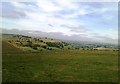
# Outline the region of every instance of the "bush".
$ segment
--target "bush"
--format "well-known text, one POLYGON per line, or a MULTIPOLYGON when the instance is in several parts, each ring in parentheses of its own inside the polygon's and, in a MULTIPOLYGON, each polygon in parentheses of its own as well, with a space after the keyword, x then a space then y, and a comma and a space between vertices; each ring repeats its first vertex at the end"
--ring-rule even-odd
POLYGON ((52 50, 52 48, 49 48, 49 50, 52 50))
POLYGON ((40 40, 40 42, 43 42, 43 40, 40 40))
POLYGON ((41 46, 41 47, 46 49, 47 47, 48 46, 45 45, 41 46))
POLYGON ((10 39, 8 42, 11 43, 10 39))
POLYGON ((79 50, 79 47, 74 48, 77 50, 79 50))
POLYGON ((53 49, 48 47, 48 48, 46 49, 51 50, 53 49))
POLYGON ((37 47, 33 47, 33 49, 37 50, 37 47))
POLYGON ((36 50, 38 49, 36 48, 41 46, 38 44, 32 44, 32 46, 31 47, 36 50))
POLYGON ((70 49, 69 47, 68 49, 70 49))
POLYGON ((51 47, 63 48, 63 44, 58 42, 53 42, 55 43, 51 42, 46 42, 47 45, 51 47))

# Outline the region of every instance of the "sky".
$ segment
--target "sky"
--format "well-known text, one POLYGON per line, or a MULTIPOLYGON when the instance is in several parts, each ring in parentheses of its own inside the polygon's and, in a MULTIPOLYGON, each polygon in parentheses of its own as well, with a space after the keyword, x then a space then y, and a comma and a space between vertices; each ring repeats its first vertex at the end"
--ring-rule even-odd
POLYGON ((0 29, 1 28, 9 30, 16 29, 20 31, 29 30, 28 32, 29 34, 36 33, 35 31, 43 32, 45 34, 52 34, 52 36, 59 36, 55 38, 57 38, 62 37, 59 39, 68 39, 69 37, 69 40, 79 40, 94 41, 112 43, 117 43, 118 37, 118 20, 117 22, 118 16, 118 3, 116 2, 80 2, 80 0, 37 0, 39 1, 36 0, 36 2, 17 2, 13 1, 9 2, 1 2, 0 5, 2 5, 0 8, 1 10, 2 8, 2 12, 0 12, 0 22, 3 25, 0 25, 0 29))

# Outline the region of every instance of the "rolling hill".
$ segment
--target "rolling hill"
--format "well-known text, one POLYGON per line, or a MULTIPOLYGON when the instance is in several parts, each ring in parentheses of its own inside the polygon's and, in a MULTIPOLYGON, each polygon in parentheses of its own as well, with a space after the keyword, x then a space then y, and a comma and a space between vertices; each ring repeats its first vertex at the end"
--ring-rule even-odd
POLYGON ((8 34, 3 34, 2 37, 4 38, 2 38, 4 42, 3 45, 5 46, 9 44, 11 48, 12 46, 13 48, 13 46, 17 48, 18 49, 25 50, 26 51, 27 50, 32 51, 36 51, 51 50, 62 50, 66 49, 64 50, 69 49, 69 50, 72 49, 79 49, 77 47, 62 41, 56 39, 44 37, 44 38, 31 37, 22 35, 8 34))
POLYGON ((11 53, 12 54, 17 53, 21 53, 21 50, 18 48, 4 41, 2 43, 2 51, 3 55, 5 53, 11 53))

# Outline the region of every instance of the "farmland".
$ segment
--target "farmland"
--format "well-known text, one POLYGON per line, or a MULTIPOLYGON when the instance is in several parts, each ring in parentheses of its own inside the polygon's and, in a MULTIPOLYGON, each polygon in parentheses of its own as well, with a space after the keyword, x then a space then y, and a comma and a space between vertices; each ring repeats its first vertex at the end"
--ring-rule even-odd
POLYGON ((3 41, 3 47, 2 62, 3 78, 3 82, 117 82, 118 80, 118 51, 101 51, 97 50, 92 51, 88 50, 57 50, 49 51, 27 52, 23 51, 7 42, 3 41))

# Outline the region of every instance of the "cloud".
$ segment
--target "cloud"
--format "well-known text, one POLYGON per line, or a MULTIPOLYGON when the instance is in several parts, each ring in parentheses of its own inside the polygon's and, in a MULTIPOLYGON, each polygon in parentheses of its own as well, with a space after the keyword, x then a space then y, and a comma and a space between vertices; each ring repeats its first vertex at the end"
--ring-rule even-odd
POLYGON ((16 8, 23 9, 27 9, 31 7, 33 7, 33 9, 36 5, 34 3, 30 2, 17 2, 13 1, 15 2, 11 1, 10 3, 12 3, 10 4, 16 8))
POLYGON ((9 29, 9 30, 4 28, 4 30, 2 27, 2 33, 4 34, 8 34, 6 33, 11 34, 19 34, 32 36, 41 37, 56 38, 57 39, 64 40, 79 41, 88 41, 99 42, 110 43, 114 44, 112 43, 117 44, 118 43, 118 39, 114 39, 104 36, 99 35, 97 34, 90 37, 89 35, 85 34, 74 34, 70 36, 69 35, 65 35, 61 32, 44 32, 40 31, 26 30, 11 29, 9 29))
POLYGON ((17 11, 9 12, 5 10, 3 10, 2 13, 2 15, 0 15, 1 16, 4 18, 5 16, 5 18, 16 19, 17 18, 18 19, 22 17, 22 18, 26 16, 27 15, 23 12, 17 11))
POLYGON ((66 27, 61 27, 62 24, 67 25, 73 25, 78 23, 74 22, 71 20, 67 21, 69 20, 57 17, 54 17, 53 14, 49 14, 49 15, 45 13, 38 12, 34 13, 30 12, 25 12, 25 13, 27 16, 27 18, 22 19, 18 20, 18 23, 24 25, 24 28, 25 26, 27 30, 28 29, 30 28, 32 30, 39 30, 45 32, 43 31, 48 32, 64 32, 62 33, 69 35, 67 34, 72 34, 72 33, 71 29, 70 29, 66 27), (50 27, 53 26, 54 25, 54 27, 50 27), (49 24, 51 25, 48 25, 49 24))
POLYGON ((1 17, 11 19, 19 19, 27 17, 26 16, 26 14, 24 12, 26 11, 24 10, 29 11, 25 9, 29 8, 28 5, 22 4, 24 3, 16 2, 3 2, 2 4, 1 2, 2 8, 1 7, 2 11, 0 14, 1 17))
POLYGON ((25 8, 27 6, 19 2, 11 2, 12 5, 19 8, 25 8))
POLYGON ((52 24, 48 24, 49 26, 54 27, 52 24))
POLYGON ((91 31, 90 30, 82 26, 77 26, 79 27, 67 25, 61 25, 61 27, 65 27, 69 29, 70 29, 71 32, 80 33, 78 34, 82 33, 86 33, 87 31, 91 31))
POLYGON ((116 38, 112 38, 105 36, 95 35, 94 38, 96 38, 99 42, 103 42, 104 39, 104 42, 109 43, 119 44, 118 43, 118 39, 116 38))
POLYGON ((2 16, 0 18, 3 18, 3 21, 0 21, 2 23, 3 23, 5 28, 11 29, 13 28, 26 31, 30 29, 29 33, 33 35, 32 31, 39 31, 42 33, 36 34, 38 32, 33 32, 37 35, 43 34, 44 37, 45 33, 47 36, 60 37, 58 38, 63 37, 76 40, 83 39, 92 39, 94 40, 98 38, 101 40, 106 41, 105 39, 99 37, 102 36, 107 36, 108 38, 115 39, 117 38, 116 29, 117 22, 115 21, 113 21, 113 19, 117 19, 117 9, 116 4, 118 3, 108 3, 103 2, 99 3, 95 2, 81 2, 78 0, 51 0, 53 1, 47 0, 37 0, 37 1, 32 3, 30 2, 9 2, 3 3, 3 12, 0 16, 2 16), (96 37, 95 37, 93 33, 96 33, 100 35, 100 36, 96 37), (108 30, 111 29, 113 30, 108 30))
POLYGON ((41 8, 44 12, 53 12, 61 10, 61 7, 58 6, 53 3, 55 2, 48 0, 43 0, 45 1, 42 0, 40 1, 38 1, 37 6, 41 8))
POLYGON ((59 39, 63 40, 72 40, 75 41, 73 40, 84 41, 89 41, 89 37, 86 36, 88 35, 83 34, 68 36, 69 35, 65 35, 61 32, 46 32, 38 31, 24 30, 13 29, 9 29, 9 30, 4 28, 3 30, 2 28, 2 33, 4 34, 8 34, 6 33, 11 34, 19 34, 33 36, 42 37, 46 37, 59 39), (71 39, 71 38, 72 38, 73 39, 71 39))

